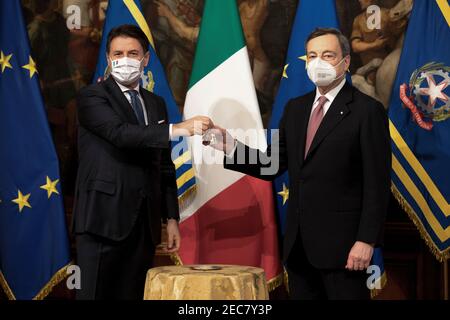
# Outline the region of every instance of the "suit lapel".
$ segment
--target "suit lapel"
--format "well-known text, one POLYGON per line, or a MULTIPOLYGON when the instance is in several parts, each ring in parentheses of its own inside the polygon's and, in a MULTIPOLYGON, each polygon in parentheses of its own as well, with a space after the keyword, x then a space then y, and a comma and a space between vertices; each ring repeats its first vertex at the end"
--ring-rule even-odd
POLYGON ((314 100, 315 94, 315 90, 306 95, 301 103, 299 118, 298 128, 299 129, 295 131, 298 132, 299 149, 299 153, 300 165, 301 167, 304 157, 304 153, 306 138, 308 124, 311 111, 314 100))
POLYGON ((157 104, 155 103, 154 99, 150 99, 150 94, 147 90, 140 87, 140 93, 144 101, 144 106, 146 110, 149 125, 150 124, 157 124, 158 120, 160 120, 160 118, 158 114, 157 104))
MULTIPOLYGON (((346 115, 350 112, 347 105, 352 99, 352 87, 347 83, 346 83, 334 100, 324 117, 315 135, 306 158, 305 160, 310 157, 310 156, 314 151, 318 147, 325 137, 329 135, 336 126, 344 119, 346 115)), ((306 141, 306 132, 305 134, 305 139, 306 141)))
POLYGON ((129 122, 134 124, 138 124, 138 121, 136 116, 130 104, 123 93, 120 88, 117 84, 113 79, 114 78, 110 77, 106 80, 105 81, 105 85, 110 93, 112 94, 114 98, 118 103, 122 112, 126 117, 126 118, 129 122))

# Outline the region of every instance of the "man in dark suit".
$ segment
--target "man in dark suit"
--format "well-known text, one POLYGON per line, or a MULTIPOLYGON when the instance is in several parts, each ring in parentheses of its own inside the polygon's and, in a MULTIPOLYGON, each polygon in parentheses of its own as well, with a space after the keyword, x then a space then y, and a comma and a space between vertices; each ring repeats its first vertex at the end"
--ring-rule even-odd
POLYGON ((178 228, 179 215, 175 169, 171 159, 170 138, 202 133, 213 124, 209 119, 201 116, 176 124, 168 124, 167 112, 162 98, 140 87, 139 82, 142 71, 149 61, 149 43, 145 34, 137 26, 123 25, 111 30, 107 42, 107 56, 111 74, 107 80, 87 87, 80 91, 78 99, 79 137, 79 167, 76 188, 73 228, 76 238, 77 262, 81 270, 81 290, 77 291, 77 299, 143 299, 146 271, 151 268, 156 245, 160 243, 161 233, 161 220, 167 221, 168 244, 167 252, 176 252, 180 245, 180 236, 178 228))
POLYGON ((265 153, 250 148, 234 140, 228 132, 217 126, 209 132, 216 136, 211 142, 212 146, 226 153, 224 167, 267 180, 272 180, 287 169, 289 176, 289 198, 283 254, 289 278, 290 295, 294 299, 369 299, 366 269, 371 261, 374 246, 382 243, 382 231, 388 204, 390 181, 390 143, 387 117, 383 105, 359 91, 346 82, 345 75, 350 63, 350 47, 347 39, 336 29, 317 29, 309 37, 306 43, 309 78, 316 84, 316 90, 288 101, 279 125, 279 143, 275 146, 274 141, 265 153), (278 161, 278 169, 271 173, 264 173, 263 169, 274 167, 274 161, 278 161), (256 164, 249 164, 248 159, 257 159, 256 164), (271 159, 271 163, 267 164, 267 156, 271 159))

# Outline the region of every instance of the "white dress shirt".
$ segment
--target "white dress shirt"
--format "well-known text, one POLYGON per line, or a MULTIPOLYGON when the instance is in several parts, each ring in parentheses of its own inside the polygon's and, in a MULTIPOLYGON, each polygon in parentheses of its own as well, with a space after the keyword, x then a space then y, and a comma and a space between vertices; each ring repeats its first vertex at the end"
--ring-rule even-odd
MULTIPOLYGON (((131 89, 121 84, 116 81, 116 82, 121 90, 124 94, 131 107, 131 94, 126 91, 132 90, 136 90, 138 93, 138 97, 141 103, 141 104, 143 111, 145 121, 145 125, 148 125, 148 118, 147 113, 143 99, 140 93, 140 84, 139 84, 133 89, 131 89)), ((169 140, 172 140, 172 124, 169 124, 169 140)))
MULTIPOLYGON (((332 103, 338 94, 345 84, 346 80, 345 76, 338 86, 337 86, 324 95, 327 99, 323 107, 323 115, 324 117, 326 113, 329 109, 332 103)), ((316 86, 316 95, 314 100, 312 110, 311 108, 310 119, 313 112, 317 107, 319 103, 319 98, 323 95, 321 94, 320 94, 319 90, 316 86)))

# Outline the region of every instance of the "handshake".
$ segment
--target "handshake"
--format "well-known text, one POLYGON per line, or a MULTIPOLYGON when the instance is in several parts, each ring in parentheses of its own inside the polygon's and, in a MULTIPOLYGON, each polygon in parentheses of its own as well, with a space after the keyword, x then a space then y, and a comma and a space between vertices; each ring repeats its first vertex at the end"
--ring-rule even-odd
POLYGON ((177 124, 174 124, 172 130, 172 136, 177 137, 182 136, 203 135, 203 145, 207 146, 208 145, 227 154, 231 152, 234 147, 235 141, 233 137, 224 129, 214 124, 212 120, 208 117, 204 116, 197 116, 177 124))

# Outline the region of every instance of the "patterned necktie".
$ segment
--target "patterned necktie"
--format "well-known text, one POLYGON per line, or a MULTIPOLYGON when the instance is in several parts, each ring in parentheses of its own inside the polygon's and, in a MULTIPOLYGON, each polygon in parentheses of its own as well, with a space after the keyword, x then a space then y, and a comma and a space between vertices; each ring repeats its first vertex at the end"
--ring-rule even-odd
POLYGON ((323 108, 324 104, 329 100, 324 96, 320 96, 318 105, 314 110, 309 121, 308 125, 306 141, 305 146, 304 158, 306 158, 314 137, 319 127, 324 115, 323 110, 323 108))
POLYGON ((145 118, 142 104, 138 96, 138 92, 135 90, 127 90, 129 91, 125 91, 130 94, 131 100, 131 105, 137 118, 140 125, 145 125, 145 118))

